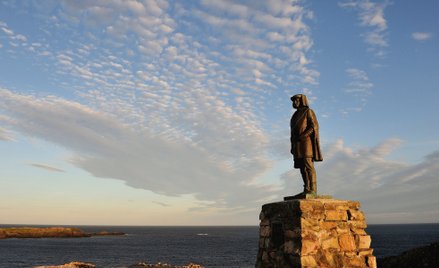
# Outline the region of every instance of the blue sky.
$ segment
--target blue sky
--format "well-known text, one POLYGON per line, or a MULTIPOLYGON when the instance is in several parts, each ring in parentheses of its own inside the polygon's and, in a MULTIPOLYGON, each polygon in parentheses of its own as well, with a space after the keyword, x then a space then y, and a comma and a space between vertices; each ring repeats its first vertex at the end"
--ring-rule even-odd
POLYGON ((0 1, 0 223, 49 224, 170 225, 257 225, 260 206, 302 191, 301 173, 293 169, 289 152, 289 119, 292 113, 290 96, 299 93, 307 94, 318 117, 324 161, 316 164, 319 192, 341 199, 359 200, 369 223, 402 223, 439 222, 438 197, 439 150, 438 105, 439 70, 437 1, 248 1, 168 1, 164 0, 130 1, 0 1))

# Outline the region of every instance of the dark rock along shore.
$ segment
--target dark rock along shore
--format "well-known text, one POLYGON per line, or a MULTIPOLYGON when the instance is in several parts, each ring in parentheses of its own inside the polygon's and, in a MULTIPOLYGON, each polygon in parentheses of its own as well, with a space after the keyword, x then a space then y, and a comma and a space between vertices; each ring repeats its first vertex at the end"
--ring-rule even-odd
MULTIPOLYGON (((204 268, 203 266, 196 264, 191 263, 187 265, 179 266, 175 266, 170 264, 164 263, 150 264, 142 262, 136 264, 134 264, 127 267, 128 268, 179 268, 204 268)), ((75 262, 65 264, 56 266, 37 266, 33 268, 96 268, 96 265, 92 264, 93 263, 75 262)))
POLYGON ((416 268, 420 267, 427 268, 435 268, 439 267, 439 242, 431 244, 427 246, 415 248, 404 252, 400 255, 381 258, 377 259, 377 266, 380 268, 392 268, 396 267, 401 268, 416 268))

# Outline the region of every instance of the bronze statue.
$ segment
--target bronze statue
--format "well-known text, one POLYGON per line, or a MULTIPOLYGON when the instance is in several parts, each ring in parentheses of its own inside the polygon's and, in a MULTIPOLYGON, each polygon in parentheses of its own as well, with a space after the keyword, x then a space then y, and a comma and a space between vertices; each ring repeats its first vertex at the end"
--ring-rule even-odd
POLYGON ((291 153, 294 157, 294 168, 299 169, 301 173, 304 184, 304 194, 317 194, 316 174, 313 162, 316 161, 322 161, 323 159, 320 149, 319 141, 318 124, 315 114, 312 109, 309 108, 308 100, 306 96, 302 94, 298 94, 291 97, 292 104, 295 109, 297 109, 293 115, 290 122, 291 134, 291 153))

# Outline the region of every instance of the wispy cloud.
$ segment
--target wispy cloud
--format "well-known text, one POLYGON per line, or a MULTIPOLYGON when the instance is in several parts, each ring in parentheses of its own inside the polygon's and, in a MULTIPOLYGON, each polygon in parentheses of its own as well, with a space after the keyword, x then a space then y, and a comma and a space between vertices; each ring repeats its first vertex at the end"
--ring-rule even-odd
POLYGON ((428 40, 432 38, 432 34, 428 32, 415 32, 411 34, 411 37, 415 40, 420 41, 424 41, 428 40))
POLYGON ((30 163, 29 165, 39 168, 54 172, 65 172, 65 170, 61 169, 51 166, 43 164, 35 163, 30 163))
MULTIPOLYGON (((220 106, 211 111, 217 116, 207 116, 206 126, 194 126, 201 132, 192 137, 182 129, 171 129, 166 133, 156 133, 151 129, 126 124, 112 115, 97 111, 80 104, 52 96, 40 99, 27 95, 21 95, 2 89, 0 95, 3 101, 0 105, 0 109, 7 111, 8 117, 2 118, 2 122, 25 134, 64 146, 72 152, 70 163, 89 172, 96 177, 121 179, 132 187, 150 190, 157 193, 171 196, 191 194, 200 200, 210 202, 210 207, 237 209, 242 206, 247 206, 266 197, 267 192, 274 191, 274 187, 252 184, 253 180, 270 166, 270 161, 264 157, 260 147, 264 142, 264 134, 254 132, 253 126, 247 125, 233 133, 233 126, 225 125, 229 118, 233 125, 241 121, 238 115, 227 114, 229 109, 220 106)), ((183 121, 185 116, 198 116, 189 112, 184 114, 183 121)), ((44 167, 40 164, 33 166, 44 167)))
POLYGON ((348 9, 353 9, 358 11, 358 20, 360 21, 360 25, 367 28, 369 30, 362 34, 365 42, 370 45, 370 49, 378 56, 384 56, 385 52, 384 48, 388 46, 387 33, 387 21, 385 18, 384 12, 389 3, 386 1, 382 3, 376 3, 369 0, 351 0, 347 1, 341 2, 339 4, 340 7, 348 9))
MULTIPOLYGON (((253 184, 272 164, 267 147, 270 138, 263 128, 265 118, 264 107, 270 107, 273 94, 289 98, 292 84, 297 88, 309 88, 318 83, 319 72, 315 69, 308 53, 313 44, 311 32, 306 22, 313 14, 299 3, 279 0, 257 2, 211 1, 181 3, 162 1, 113 1, 83 2, 62 1, 51 7, 51 16, 40 18, 42 38, 27 37, 26 49, 13 49, 42 61, 52 70, 50 78, 59 90, 53 94, 19 94, 8 89, 1 90, 2 100, 10 100, 0 104, 5 115, 3 122, 13 129, 63 146, 72 151, 72 163, 98 177, 122 179, 129 185, 167 195, 191 194, 216 206, 235 206, 264 198, 273 188, 253 184), (73 36, 65 47, 56 44, 67 35, 73 36), (74 96, 75 101, 69 101, 62 97, 63 93, 74 96)), ((2 23, 2 34, 9 36, 16 35, 13 29, 2 23)))
POLYGON ((163 207, 169 207, 170 205, 169 204, 157 201, 153 201, 152 203, 156 204, 163 207))
MULTIPOLYGON (((102 99, 132 99, 132 94, 150 96, 152 101, 163 95, 178 99, 178 94, 190 95, 187 89, 196 87, 223 101, 239 110, 246 109, 247 114, 258 113, 253 108, 255 103, 260 107, 273 105, 268 101, 274 94, 288 97, 294 88, 308 88, 318 83, 319 73, 313 66, 313 62, 308 53, 314 43, 306 20, 312 17, 312 13, 298 3, 274 0, 261 3, 244 2, 239 4, 228 1, 203 2, 186 5, 161 1, 138 2, 124 1, 87 2, 73 3, 65 0, 59 8, 53 9, 54 15, 44 21, 46 33, 51 35, 50 39, 29 40, 34 57, 43 57, 47 64, 57 67, 51 78, 53 82, 69 91, 73 90, 88 101, 103 107, 102 99), (73 39, 68 48, 61 49, 47 40, 56 40, 63 37, 57 35, 59 29, 75 34, 77 27, 82 27, 86 33, 73 39)), ((106 107, 119 107, 113 104, 106 107)))
MULTIPOLYGON (((437 210, 438 203, 434 195, 439 189, 439 183, 437 176, 439 169, 439 151, 425 157, 421 163, 407 163, 386 159, 390 153, 401 145, 402 141, 398 139, 390 139, 373 147, 353 149, 345 146, 342 139, 324 148, 325 160, 316 164, 319 192, 323 194, 330 193, 336 198, 359 200, 364 205, 363 209, 367 211, 368 222, 379 222, 383 223, 406 222, 405 213, 413 214, 411 218, 414 223, 418 219, 425 219, 425 215, 437 210), (410 196, 422 196, 422 203, 414 202, 410 196), (388 218, 382 217, 385 212, 388 218)), ((295 170, 284 174, 283 179, 286 189, 292 189, 301 183, 300 172, 295 170)), ((439 218, 438 214, 429 217, 430 222, 437 222, 439 218)))
POLYGON ((370 90, 373 86, 373 85, 369 80, 369 78, 366 72, 362 70, 354 68, 347 68, 346 72, 352 81, 350 82, 345 90, 345 92, 352 93, 361 93, 365 95, 370 94, 370 90))
POLYGON ((371 89, 373 88, 373 84, 370 80, 366 72, 362 70, 355 68, 349 68, 345 70, 350 80, 344 89, 345 93, 350 95, 351 99, 350 106, 341 110, 342 114, 347 114, 351 112, 359 112, 363 109, 367 102, 368 97, 371 95, 371 89))
POLYGON ((7 46, 11 49, 9 49, 9 53, 14 54, 18 53, 14 50, 17 50, 17 48, 29 48, 29 46, 27 42, 27 38, 25 35, 16 33, 4 22, 0 21, 0 37, 4 36, 4 38, 0 38, 6 40, 5 44, 0 44, 0 48, 4 48, 4 45, 9 45, 7 46))
POLYGON ((15 140, 13 136, 9 131, 5 129, 0 127, 0 140, 7 141, 11 141, 15 140))

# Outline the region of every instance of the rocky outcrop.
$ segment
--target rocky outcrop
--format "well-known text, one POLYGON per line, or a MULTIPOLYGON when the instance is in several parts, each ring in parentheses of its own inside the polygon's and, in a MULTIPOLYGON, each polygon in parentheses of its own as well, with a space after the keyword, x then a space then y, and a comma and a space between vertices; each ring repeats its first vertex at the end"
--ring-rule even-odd
POLYGON ((144 267, 153 268, 203 268, 203 266, 196 264, 191 263, 187 265, 181 266, 175 266, 170 264, 164 263, 150 264, 146 264, 148 263, 140 262, 142 263, 135 264, 128 267, 129 268, 146 268, 144 267))
POLYGON ((64 227, 50 227, 44 228, 22 227, 16 228, 0 228, 0 239, 13 238, 41 238, 64 237, 89 237, 90 235, 78 228, 64 227))
POLYGON ((65 264, 61 265, 49 266, 36 266, 33 268, 96 268, 96 265, 90 263, 78 262, 72 262, 65 264))
POLYGON ((15 238, 56 238, 79 237, 102 236, 125 235, 125 233, 119 232, 107 232, 107 231, 92 233, 87 233, 82 230, 78 228, 66 227, 49 227, 45 228, 25 227, 18 227, 14 228, 0 228, 0 239, 15 238))
MULTIPOLYGON (((148 268, 204 268, 203 266, 196 264, 191 263, 187 265, 181 266, 175 266, 170 264, 164 263, 150 264, 143 262, 142 262, 128 266, 128 268, 143 268, 147 267, 148 268)), ((56 266, 37 266, 33 268, 96 268, 96 265, 92 264, 93 263, 76 262, 72 262, 70 263, 56 266)))
POLYGON ((397 256, 391 256, 383 258, 379 258, 377 261, 379 268, 391 268, 395 267, 402 268, 416 268, 420 267, 427 268, 435 268, 439 267, 439 242, 437 242, 426 246, 417 248, 406 251, 401 254, 397 256))
POLYGON ((376 267, 376 260, 370 247, 371 237, 365 232, 366 224, 364 214, 359 210, 360 202, 353 201, 326 199, 294 199, 291 200, 263 205, 260 215, 260 230, 259 249, 256 267, 332 267, 336 268, 347 267, 376 267))

